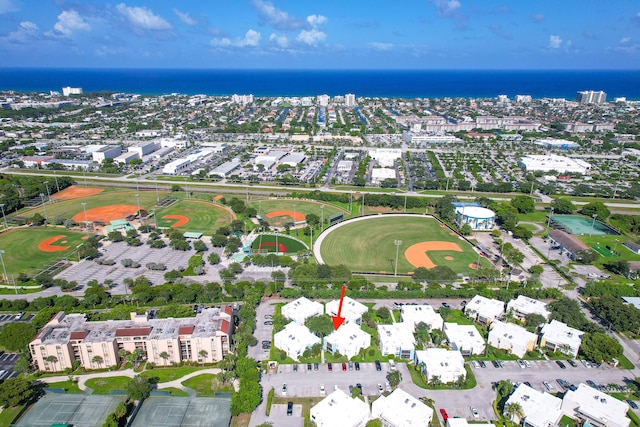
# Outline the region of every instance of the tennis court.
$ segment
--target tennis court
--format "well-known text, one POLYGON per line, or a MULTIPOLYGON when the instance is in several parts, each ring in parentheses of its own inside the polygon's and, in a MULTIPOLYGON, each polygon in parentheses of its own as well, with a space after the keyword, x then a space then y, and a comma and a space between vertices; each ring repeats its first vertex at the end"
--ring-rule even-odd
POLYGON ((595 236, 602 235, 620 235, 615 230, 603 223, 597 220, 594 221, 593 218, 575 215, 550 215, 550 221, 552 228, 562 230, 572 235, 591 235, 595 236))
POLYGON ((231 419, 230 408, 230 399, 218 398, 163 397, 154 396, 145 400, 131 427, 146 427, 150 426, 159 427, 228 427, 231 419))
POLYGON ((100 427, 104 422, 108 414, 112 412, 120 401, 124 400, 124 397, 95 395, 63 394, 48 394, 39 399, 14 426, 19 427, 33 427, 44 426, 48 427, 54 424, 65 424, 86 427, 100 427))

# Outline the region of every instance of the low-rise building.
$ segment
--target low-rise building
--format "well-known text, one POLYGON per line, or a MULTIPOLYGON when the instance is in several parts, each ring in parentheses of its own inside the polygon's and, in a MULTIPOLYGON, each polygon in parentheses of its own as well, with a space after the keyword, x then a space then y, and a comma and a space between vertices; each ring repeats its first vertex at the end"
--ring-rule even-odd
POLYGON ((488 343, 496 348, 507 350, 512 354, 522 358, 528 351, 532 351, 535 347, 537 342, 537 335, 532 333, 521 327, 512 323, 505 323, 497 320, 491 323, 488 338, 488 343))
POLYGON ((469 356, 473 354, 483 354, 486 345, 480 333, 474 325, 461 325, 454 323, 449 323, 445 322, 443 330, 451 348, 459 351, 465 356, 469 356))
POLYGON ((561 408, 563 413, 569 417, 588 423, 592 426, 599 427, 628 427, 631 420, 625 416, 629 410, 628 404, 617 399, 607 394, 581 383, 575 391, 567 391, 563 398, 561 408))
POLYGON ((287 318, 299 324, 304 324, 305 320, 310 317, 319 316, 324 313, 324 307, 321 303, 310 300, 304 297, 302 297, 281 307, 281 314, 287 318))
POLYGON ((136 159, 140 159, 140 158, 136 152, 131 152, 127 151, 114 158, 114 161, 117 163, 126 164, 131 162, 136 159))
POLYGON ((342 160, 338 162, 337 167, 337 171, 340 172, 349 172, 352 170, 354 162, 349 160, 342 160))
POLYGON ((389 395, 379 397, 372 403, 372 418, 379 418, 382 422, 383 426, 390 427, 416 427, 421 426, 425 427, 429 426, 433 416, 433 409, 423 403, 403 390, 398 388, 389 395))
POLYGON ((502 301, 491 299, 478 295, 477 295, 465 306, 464 311, 466 315, 472 318, 478 323, 486 325, 490 324, 493 320, 501 318, 504 314, 504 304, 502 301))
POLYGON ((415 343, 415 339, 410 329, 405 325, 401 323, 395 323, 391 325, 377 325, 381 353, 384 355, 393 355, 401 359, 408 360, 414 360, 415 343))
POLYGON ((161 146, 157 141, 150 140, 152 141, 142 141, 135 144, 131 146, 127 147, 127 151, 137 153, 140 158, 146 155, 150 154, 155 151, 161 146))
POLYGON ((71 367, 73 362, 77 362, 86 369, 106 368, 117 365, 120 360, 119 351, 123 350, 132 353, 137 350, 142 352, 145 359, 158 365, 178 363, 185 361, 204 363, 211 363, 221 360, 229 351, 233 327, 233 313, 231 307, 227 306, 222 308, 211 307, 205 309, 194 318, 151 319, 146 315, 131 314, 131 320, 116 320, 89 322, 84 314, 67 314, 60 312, 49 321, 29 344, 30 354, 39 370, 57 372, 71 367))
POLYGON ((173 175, 178 173, 186 169, 191 165, 191 161, 186 158, 179 158, 168 163, 163 167, 162 174, 169 174, 173 175))
MULTIPOLYGON (((345 296, 343 300, 341 315, 345 319, 344 323, 355 323, 360 326, 362 317, 368 310, 367 306, 347 296, 345 296)), ((331 316, 337 316, 340 302, 339 300, 332 300, 326 304, 326 313, 331 316)))
POLYGON ((368 348, 371 344, 371 336, 360 328, 356 323, 346 323, 333 332, 324 339, 324 349, 332 353, 338 353, 347 357, 350 358, 358 354, 361 349, 368 348))
POLYGON ((548 239, 552 248, 557 249, 562 253, 566 253, 569 258, 573 260, 578 260, 580 257, 580 252, 584 250, 590 250, 589 246, 578 239, 562 230, 553 229, 548 234, 548 239))
POLYGON ((548 393, 538 391, 524 384, 520 384, 513 392, 505 404, 505 408, 512 404, 518 404, 522 410, 522 415, 515 414, 511 417, 513 422, 520 423, 525 427, 548 427, 556 425, 562 416, 561 406, 562 400, 548 393))
POLYGON ((509 312, 519 319, 524 319, 531 314, 539 314, 548 320, 552 314, 547 309, 547 304, 523 295, 519 295, 516 299, 509 301, 507 305, 507 312, 509 312))
POLYGON ((97 150, 92 152, 92 160, 98 163, 102 163, 106 159, 114 159, 122 153, 122 150, 120 146, 113 146, 109 145, 107 146, 103 146, 97 150))
POLYGON ((274 335, 274 346, 284 351, 288 357, 297 361, 303 355, 304 351, 316 344, 321 344, 321 339, 316 336, 305 326, 295 322, 291 322, 285 326, 285 328, 274 335))
POLYGON ((540 344, 540 348, 546 348, 554 352, 559 351, 573 357, 577 355, 582 339, 583 332, 574 328, 572 328, 563 323, 553 319, 550 323, 544 325, 541 331, 540 344))
POLYGON ((429 328, 429 330, 437 329, 442 330, 443 328, 444 322, 440 314, 436 312, 432 306, 428 305, 404 305, 401 310, 401 319, 404 325, 410 327, 413 332, 419 323, 425 323, 429 328))
POLYGON ((369 406, 363 401, 359 399, 349 397, 345 392, 340 389, 336 389, 333 393, 330 394, 310 409, 310 419, 314 422, 317 427, 364 427, 369 418, 369 406))
POLYGON ((230 161, 229 161, 222 164, 217 167, 210 172, 209 175, 214 176, 218 176, 222 178, 226 178, 230 176, 234 171, 240 167, 240 161, 235 159, 230 161))
POLYGON ((416 350, 415 355, 416 364, 421 367, 424 375, 428 382, 432 382, 436 376, 441 383, 453 383, 459 381, 460 377, 466 378, 466 372, 464 364, 464 359, 460 351, 440 348, 430 348, 426 350, 416 350))

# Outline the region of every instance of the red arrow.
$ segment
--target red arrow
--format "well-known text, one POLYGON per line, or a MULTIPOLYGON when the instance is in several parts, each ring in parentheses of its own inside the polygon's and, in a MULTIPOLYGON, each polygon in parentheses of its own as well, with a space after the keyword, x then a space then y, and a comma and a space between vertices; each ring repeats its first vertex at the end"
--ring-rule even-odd
POLYGON ((335 330, 337 330, 341 325, 344 322, 345 318, 341 317, 341 312, 345 293, 346 287, 344 284, 342 287, 341 294, 337 316, 332 316, 332 320, 334 325, 335 330))

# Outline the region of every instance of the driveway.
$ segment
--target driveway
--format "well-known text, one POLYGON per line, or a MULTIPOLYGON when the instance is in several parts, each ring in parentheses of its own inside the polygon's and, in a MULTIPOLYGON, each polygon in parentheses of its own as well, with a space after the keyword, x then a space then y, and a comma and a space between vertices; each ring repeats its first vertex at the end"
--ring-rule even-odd
POLYGON ((262 341, 272 341, 273 325, 264 325, 265 321, 273 320, 265 318, 265 316, 273 316, 275 309, 275 303, 280 301, 272 301, 274 300, 261 303, 256 310, 256 328, 254 332, 254 335, 257 340, 257 345, 248 347, 248 356, 256 360, 260 361, 269 359, 269 350, 262 350, 262 341))

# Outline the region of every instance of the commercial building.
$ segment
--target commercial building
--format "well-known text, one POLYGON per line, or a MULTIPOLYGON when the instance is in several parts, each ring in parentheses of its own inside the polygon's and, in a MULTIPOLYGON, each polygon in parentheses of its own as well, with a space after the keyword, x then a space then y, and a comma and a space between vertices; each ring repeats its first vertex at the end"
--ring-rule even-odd
POLYGON ((310 300, 304 297, 302 297, 281 307, 281 314, 287 318, 299 324, 304 324, 305 320, 310 317, 319 316, 324 313, 324 307, 321 303, 310 300))
POLYGON ((379 185, 383 181, 387 179, 396 179, 397 177, 395 169, 391 168, 373 168, 371 174, 371 183, 374 185, 379 185))
POLYGON ((421 323, 425 323, 429 328, 429 330, 437 329, 442 330, 444 322, 440 314, 436 312, 432 306, 428 305, 404 305, 401 310, 401 319, 404 325, 411 328, 412 332, 421 323))
POLYGON ((577 143, 572 141, 561 139, 556 139, 551 138, 547 139, 536 139, 532 144, 542 146, 545 148, 550 148, 566 150, 579 148, 581 146, 577 143))
POLYGON ((534 172, 539 171, 546 172, 555 171, 558 173, 571 173, 586 174, 590 172, 591 168, 590 164, 582 160, 569 158, 564 156, 550 155, 525 155, 519 159, 519 164, 529 172, 534 172))
POLYGON ((431 382, 436 376, 441 383, 453 383, 458 381, 461 377, 466 378, 466 372, 464 364, 464 359, 460 351, 454 350, 449 350, 441 348, 430 348, 426 350, 418 350, 415 352, 416 364, 421 367, 427 382, 431 382))
POLYGON ((120 163, 125 164, 129 163, 136 159, 140 159, 139 155, 135 152, 131 152, 127 151, 114 158, 115 163, 120 163))
POLYGON ((403 390, 398 388, 389 395, 378 397, 373 403, 371 417, 380 419, 383 426, 390 427, 416 427, 421 426, 425 427, 429 426, 433 416, 433 409, 423 403, 403 390))
POLYGON ((415 343, 415 339, 410 329, 405 325, 401 323, 395 323, 391 325, 378 325, 377 327, 380 345, 380 348, 382 355, 393 355, 401 359, 408 360, 414 360, 415 343))
POLYGON ((187 158, 181 158, 172 161, 166 164, 163 168, 162 173, 167 174, 174 175, 186 169, 191 165, 191 161, 187 158))
POLYGON ((324 349, 332 353, 338 353, 345 356, 350 359, 352 357, 358 354, 361 349, 368 348, 371 344, 371 336, 354 323, 348 323, 341 326, 325 338, 324 343, 324 349))
POLYGON ((512 404, 519 404, 522 410, 522 416, 514 414, 511 419, 518 424, 522 423, 523 427, 548 427, 556 425, 562 416, 561 405, 562 407, 562 400, 548 393, 538 391, 524 384, 520 384, 513 392, 505 404, 505 407, 512 404))
POLYGON ((139 142, 134 145, 128 147, 126 151, 137 153, 140 158, 151 153, 152 153, 160 148, 160 144, 158 142, 151 140, 153 141, 143 141, 139 142))
POLYGON ((487 325, 496 319, 501 318, 504 314, 504 304, 502 301, 491 299, 479 295, 475 295, 464 308, 465 314, 473 319, 480 324, 487 325))
MULTIPOLYGON (((362 315, 368 311, 368 307, 363 304, 358 302, 347 296, 345 296, 343 300, 341 315, 345 319, 344 323, 354 323, 360 326, 362 315)), ((326 314, 333 316, 337 316, 340 300, 332 300, 326 304, 326 314)))
POLYGON ((209 173, 209 175, 214 176, 218 176, 222 178, 228 178, 234 171, 240 167, 240 161, 235 159, 224 163, 218 166, 209 173))
POLYGON ((471 424, 464 418, 449 417, 446 421, 445 424, 446 427, 495 427, 494 423, 488 422, 479 422, 475 421, 471 424))
POLYGON ((494 228, 495 224, 495 214, 492 210, 478 206, 470 206, 467 205, 455 207, 455 223, 460 227, 467 223, 473 230, 490 230, 494 228))
POLYGON ((529 314, 537 314, 542 316, 547 320, 551 317, 551 312, 547 310, 547 304, 523 295, 519 295, 516 299, 509 301, 507 305, 507 311, 519 319, 524 320, 529 314))
POLYGON ((565 253, 570 259, 575 260, 580 259, 580 252, 584 250, 590 250, 589 246, 578 239, 562 230, 555 229, 548 232, 548 238, 551 248, 559 250, 561 254, 565 253))
POLYGON ((285 164, 291 167, 296 167, 300 164, 304 162, 306 158, 305 154, 301 152, 293 152, 284 156, 280 162, 281 164, 285 164))
POLYGON ((119 364, 119 351, 124 350, 131 353, 137 350, 141 351, 147 361, 160 365, 189 361, 203 363, 211 363, 221 360, 229 351, 234 326, 232 308, 227 306, 220 308, 214 307, 206 308, 194 318, 150 319, 148 315, 138 315, 132 312, 129 320, 116 320, 89 322, 84 314, 67 314, 60 312, 49 321, 29 344, 30 354, 39 370, 57 372, 70 368, 74 361, 87 369, 107 368, 119 364))
POLYGON ((122 150, 120 146, 115 146, 110 145, 106 146, 101 146, 98 150, 91 152, 93 161, 98 163, 102 163, 106 159, 114 159, 122 153, 122 150))
POLYGON ((342 160, 338 162, 337 167, 337 171, 340 172, 349 172, 352 170, 353 166, 353 161, 347 160, 342 160))
POLYGON ((550 323, 544 325, 541 331, 540 338, 540 346, 548 349, 554 352, 559 351, 573 357, 576 357, 581 344, 583 332, 574 328, 572 328, 563 323, 553 319, 550 323))
POLYGON ((589 424, 595 427, 628 427, 631 420, 625 416, 629 410, 628 404, 617 399, 607 394, 581 383, 575 391, 567 391, 563 398, 561 408, 563 413, 569 417, 578 420, 585 425, 589 424))
POLYGON ((316 344, 321 344, 321 339, 316 336, 305 326, 295 322, 291 322, 285 326, 285 328, 274 335, 274 346, 284 351, 288 357, 297 361, 303 355, 304 351, 316 344))
POLYGON ((434 133, 432 132, 415 131, 409 132, 406 131, 402 133, 402 137, 407 143, 425 146, 429 144, 448 144, 452 143, 463 142, 464 141, 455 136, 451 135, 434 133))
POLYGON ((402 153, 400 149, 378 148, 377 149, 369 151, 369 156, 374 160, 376 160, 377 164, 384 168, 393 167, 395 163, 395 161, 401 158, 402 153))
POLYGON ((600 104, 606 102, 606 98, 607 96, 606 92, 602 91, 594 91, 591 90, 587 91, 577 91, 576 101, 580 103, 585 103, 600 104))
POLYGON ((445 322, 443 330, 451 348, 459 351, 465 356, 469 356, 473 354, 482 354, 485 349, 485 343, 481 335, 474 325, 461 325, 454 323, 449 323, 445 322))
POLYGON ((369 406, 363 401, 359 399, 349 397, 342 389, 337 389, 315 405, 310 410, 310 419, 314 422, 317 427, 364 427, 369 418, 369 406))
POLYGON ((490 325, 490 331, 488 337, 488 344, 496 348, 507 350, 512 354, 522 358, 527 352, 531 351, 535 348, 538 338, 536 334, 529 332, 524 328, 512 323, 507 323, 495 320, 490 325))

